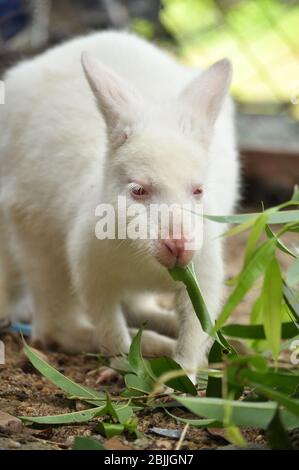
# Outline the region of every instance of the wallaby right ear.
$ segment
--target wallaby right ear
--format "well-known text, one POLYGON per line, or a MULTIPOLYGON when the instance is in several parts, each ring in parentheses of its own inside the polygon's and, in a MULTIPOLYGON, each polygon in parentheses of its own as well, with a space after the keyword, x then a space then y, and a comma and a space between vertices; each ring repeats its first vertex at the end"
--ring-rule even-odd
POLYGON ((127 134, 133 126, 139 113, 140 105, 142 100, 137 91, 132 89, 130 85, 123 79, 107 67, 87 53, 85 51, 82 55, 82 64, 86 77, 98 103, 98 106, 105 119, 108 131, 108 135, 112 145, 119 141, 121 137, 127 134))
POLYGON ((179 97, 179 102, 183 107, 185 118, 193 123, 195 133, 198 129, 201 135, 201 139, 209 141, 214 125, 222 106, 225 97, 228 91, 232 76, 232 67, 230 62, 226 59, 222 59, 203 72, 189 83, 179 97))

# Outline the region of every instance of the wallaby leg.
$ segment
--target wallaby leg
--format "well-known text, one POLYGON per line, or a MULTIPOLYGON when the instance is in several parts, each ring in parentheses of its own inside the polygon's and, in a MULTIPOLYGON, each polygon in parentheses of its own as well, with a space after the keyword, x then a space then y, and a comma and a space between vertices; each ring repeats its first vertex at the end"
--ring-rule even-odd
POLYGON ((14 320, 29 320, 32 313, 32 308, 30 304, 30 299, 25 288, 14 254, 16 248, 13 233, 9 230, 9 226, 7 218, 4 218, 1 210, 0 233, 0 322, 4 323, 14 320))
MULTIPOLYGON (((74 352, 91 350, 93 329, 91 324, 78 314, 78 300, 72 291, 62 251, 58 252, 50 236, 29 230, 26 225, 22 223, 22 219, 15 218, 14 224, 16 240, 16 248, 18 255, 18 262, 26 280, 30 297, 32 301, 33 314, 32 323, 33 330, 32 339, 45 347, 57 347, 65 351, 74 352)), ((58 242, 56 246, 62 246, 58 242)))
POLYGON ((168 310, 161 307, 157 304, 155 296, 150 294, 146 295, 137 295, 126 300, 123 304, 126 318, 129 326, 132 327, 139 328, 145 324, 145 328, 146 328, 171 337, 177 337, 178 333, 178 319, 176 313, 173 311, 168 310))
MULTIPOLYGON (((142 348, 142 352, 144 356, 152 357, 155 356, 165 356, 172 357, 174 353, 176 344, 175 340, 150 330, 144 330, 142 334, 142 340, 141 344, 142 348)), ((130 328, 129 330, 132 338, 138 333, 138 329, 130 328)))

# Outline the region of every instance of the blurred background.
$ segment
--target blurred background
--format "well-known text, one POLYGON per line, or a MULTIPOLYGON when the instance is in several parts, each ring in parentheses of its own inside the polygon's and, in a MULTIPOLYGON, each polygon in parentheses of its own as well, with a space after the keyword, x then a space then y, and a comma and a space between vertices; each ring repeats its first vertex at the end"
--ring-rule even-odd
POLYGON ((267 207, 290 198, 294 184, 299 183, 299 0, 96 0, 0 0, 0 77, 4 70, 20 59, 32 56, 49 47, 77 35, 109 28, 131 30, 166 49, 184 63, 194 67, 204 67, 223 57, 229 57, 234 67, 232 93, 237 105, 236 123, 243 166, 244 181, 243 200, 245 205, 260 207, 262 201, 267 207))

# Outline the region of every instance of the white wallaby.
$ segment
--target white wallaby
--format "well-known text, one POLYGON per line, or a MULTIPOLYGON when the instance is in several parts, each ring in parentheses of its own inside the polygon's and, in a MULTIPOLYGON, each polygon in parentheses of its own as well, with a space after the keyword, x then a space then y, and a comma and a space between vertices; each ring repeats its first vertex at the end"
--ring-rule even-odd
MULTIPOLYGON (((227 214, 232 211, 237 198, 239 168, 234 133, 232 104, 227 94, 231 76, 231 66, 227 60, 221 60, 205 71, 195 71, 181 65, 156 47, 133 35, 119 32, 103 32, 76 39, 54 48, 9 70, 5 77, 6 101, 0 108, 0 180, 1 241, 3 281, 8 297, 0 316, 27 308, 33 312, 33 338, 46 346, 54 342, 68 350, 97 350, 113 355, 128 351, 131 339, 129 328, 138 317, 138 308, 132 308, 134 318, 127 322, 123 308, 130 312, 130 301, 134 306, 134 296, 144 292, 175 292, 178 334, 176 342, 156 332, 144 336, 150 341, 145 348, 148 354, 170 353, 187 370, 194 381, 194 370, 205 363, 208 339, 202 330, 183 286, 173 281, 166 268, 176 265, 184 266, 193 259, 196 273, 211 315, 215 320, 221 307, 224 275, 220 226, 204 219, 202 247, 194 252, 185 248, 189 237, 148 239, 98 239, 95 235, 95 208, 100 204, 112 204, 117 212, 117 199, 120 194, 130 203, 137 203, 147 207, 153 203, 197 205, 200 199, 205 213, 227 214)), ((155 326, 169 321, 168 315, 160 319, 155 312, 155 326)), ((150 312, 140 312, 140 323, 151 318, 150 312)))

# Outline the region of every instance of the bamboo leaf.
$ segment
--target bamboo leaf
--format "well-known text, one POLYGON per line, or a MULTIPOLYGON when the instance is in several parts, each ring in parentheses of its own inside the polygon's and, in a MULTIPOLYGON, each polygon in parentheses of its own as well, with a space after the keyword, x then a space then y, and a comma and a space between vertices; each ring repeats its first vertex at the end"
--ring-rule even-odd
MULTIPOLYGON (((227 400, 216 398, 182 397, 176 397, 176 400, 197 416, 209 418, 223 423, 225 406, 230 405, 232 410, 231 421, 235 426, 245 426, 256 427, 266 429, 273 417, 277 407, 277 403, 274 401, 260 402, 254 402, 227 400)), ((291 414, 286 410, 282 410, 281 415, 284 426, 289 429, 293 429, 299 426, 299 419, 291 414)))
POLYGON ((274 416, 271 421, 268 427, 266 434, 269 445, 272 450, 294 450, 294 449, 288 436, 286 430, 285 430, 281 421, 280 413, 279 409, 277 409, 274 416))
POLYGON ((141 371, 145 370, 144 369, 144 364, 141 352, 142 329, 140 329, 132 341, 128 355, 128 358, 129 364, 132 370, 137 374, 141 371))
MULTIPOLYGON (((252 226, 257 217, 263 213, 253 213, 249 214, 240 214, 224 216, 210 215, 203 215, 209 220, 221 223, 238 224, 242 224, 248 222, 248 229, 251 225, 250 224, 252 221, 252 226)), ((285 210, 287 211, 274 212, 269 216, 268 223, 271 224, 283 224, 295 222, 299 221, 299 210, 285 210)), ((294 202, 293 204, 299 204, 294 202)))
POLYGON ((222 423, 213 419, 190 419, 177 416, 171 413, 166 409, 165 408, 165 412, 174 419, 178 422, 191 425, 191 426, 199 428, 205 427, 210 428, 208 427, 215 428, 219 428, 223 427, 222 423))
POLYGON ((258 247, 256 251, 252 257, 238 277, 238 283, 229 297, 223 309, 221 314, 216 323, 215 330, 219 330, 227 320, 233 311, 241 301, 258 278, 263 274, 272 258, 275 250, 275 240, 272 239, 268 240, 258 247))
POLYGON ((271 212, 267 211, 263 213, 256 219, 249 236, 247 242, 245 251, 244 262, 244 266, 246 266, 248 262, 251 258, 256 248, 258 242, 261 236, 265 229, 266 225, 267 222, 270 216, 270 213, 271 212))
POLYGON ((299 324, 299 300, 297 296, 293 290, 285 283, 284 282, 283 289, 283 296, 291 314, 291 318, 298 326, 299 324))
POLYGON ((70 379, 66 377, 58 371, 52 366, 43 360, 39 354, 35 350, 31 348, 25 343, 24 346, 24 352, 34 367, 51 382, 71 396, 77 396, 82 397, 82 400, 89 402, 89 399, 93 401, 90 401, 94 406, 101 406, 106 401, 104 395, 76 383, 70 379))
POLYGON ((125 375, 125 383, 127 388, 142 394, 146 394, 150 393, 153 389, 154 385, 154 377, 151 377, 150 370, 147 366, 147 362, 143 359, 141 350, 142 330, 141 328, 133 339, 131 344, 128 356, 129 365, 133 372, 125 375))
POLYGON ((193 306, 195 312, 200 322, 202 329, 208 334, 213 336, 225 351, 229 354, 235 354, 232 348, 223 336, 219 333, 214 332, 213 324, 210 317, 209 313, 203 298, 194 270, 193 266, 192 264, 184 268, 176 267, 168 270, 170 274, 175 281, 183 282, 185 285, 189 296, 193 306))
POLYGON ((125 428, 123 424, 117 423, 113 423, 101 422, 97 425, 96 429, 101 435, 107 438, 110 438, 115 436, 120 435, 124 432, 125 428))
POLYGON ((273 258, 267 267, 265 275, 261 298, 261 308, 265 333, 269 346, 272 351, 275 363, 278 359, 281 337, 282 305, 283 289, 282 279, 279 265, 277 259, 273 258))
MULTIPOLYGON (((208 378, 208 382, 206 390, 206 393, 207 397, 222 397, 222 381, 221 377, 214 377, 209 375, 208 378)), ((208 361, 209 364, 218 363, 222 362, 222 349, 220 345, 215 341, 212 346, 209 354, 208 361)))
POLYGON ((97 440, 87 437, 75 437, 75 438, 72 450, 106 450, 103 444, 97 440))
POLYGON ((286 281, 286 282, 290 287, 294 286, 299 283, 299 258, 297 258, 294 263, 290 266, 287 272, 286 281))
MULTIPOLYGON (((148 361, 150 365, 152 371, 154 375, 157 379, 164 374, 171 371, 182 371, 180 365, 171 358, 165 357, 159 358, 153 358, 148 361)), ((187 375, 186 375, 173 378, 164 384, 175 390, 180 391, 183 393, 188 393, 192 395, 196 395, 197 391, 195 387, 187 375)))
MULTIPOLYGON (((231 324, 222 327, 222 331, 226 336, 247 339, 251 339, 266 340, 264 325, 261 324, 255 325, 231 324)), ((298 336, 298 329, 293 322, 285 322, 287 323, 282 323, 281 328, 282 326, 281 335, 282 339, 289 339, 298 336)))
POLYGON ((268 224, 266 227, 266 233, 269 238, 275 238, 276 242, 276 246, 284 253, 285 253, 294 258, 297 258, 296 254, 292 252, 278 236, 273 232, 269 226, 268 224))
POLYGON ((290 412, 294 414, 298 419, 298 426, 299 424, 299 400, 294 399, 289 397, 283 393, 266 386, 263 384, 254 382, 250 382, 251 386, 255 387, 257 392, 271 400, 275 400, 278 403, 286 408, 290 412))
POLYGON ((42 416, 33 417, 25 416, 21 416, 20 419, 26 423, 49 424, 65 424, 80 423, 84 422, 89 421, 98 416, 102 413, 105 408, 105 405, 93 408, 87 410, 68 413, 57 415, 42 416))
POLYGON ((299 185, 295 185, 294 187, 293 194, 291 200, 293 202, 297 202, 298 204, 299 200, 299 185))

